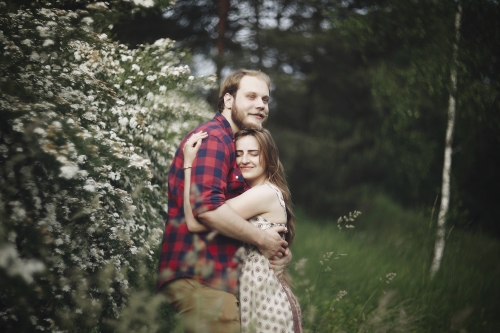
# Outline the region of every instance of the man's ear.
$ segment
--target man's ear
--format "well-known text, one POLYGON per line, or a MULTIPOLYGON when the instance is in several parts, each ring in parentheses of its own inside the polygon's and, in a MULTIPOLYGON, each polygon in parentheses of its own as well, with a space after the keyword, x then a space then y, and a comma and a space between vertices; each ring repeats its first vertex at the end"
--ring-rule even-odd
POLYGON ((228 93, 227 92, 224 96, 224 102, 225 108, 230 109, 232 108, 233 100, 234 99, 232 95, 228 93))

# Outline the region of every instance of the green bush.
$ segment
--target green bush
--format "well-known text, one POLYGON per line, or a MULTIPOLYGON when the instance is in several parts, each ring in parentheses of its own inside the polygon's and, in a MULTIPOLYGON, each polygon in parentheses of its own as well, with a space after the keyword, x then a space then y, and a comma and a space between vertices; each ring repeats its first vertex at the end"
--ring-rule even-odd
POLYGON ((211 109, 201 98, 192 96, 213 87, 214 78, 194 78, 182 61, 183 55, 173 50, 173 41, 163 40, 133 50, 113 42, 95 26, 111 11, 105 3, 93 3, 84 10, 64 10, 51 7, 50 3, 39 1, 34 6, 17 9, 0 2, 0 41, 3 52, 0 58, 0 216, 0 284, 4 287, 0 297, 0 325, 7 331, 25 332, 38 330, 58 332, 123 331, 156 331, 160 325, 153 320, 161 301, 151 295, 151 278, 156 269, 155 253, 161 241, 167 206, 166 178, 170 161, 180 140, 188 130, 213 115, 211 109))

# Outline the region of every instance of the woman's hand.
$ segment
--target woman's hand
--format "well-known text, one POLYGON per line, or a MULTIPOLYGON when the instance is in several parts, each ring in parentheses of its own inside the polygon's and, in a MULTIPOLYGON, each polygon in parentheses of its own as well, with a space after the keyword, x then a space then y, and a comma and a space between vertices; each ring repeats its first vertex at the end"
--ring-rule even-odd
POLYGON ((275 271, 274 272, 276 277, 281 278, 284 272, 287 267, 291 262, 292 258, 292 254, 289 248, 287 248, 285 252, 285 254, 279 253, 279 255, 274 257, 270 258, 270 268, 275 271))
POLYGON ((184 148, 183 146, 184 160, 184 168, 186 168, 191 167, 196 157, 198 151, 201 145, 202 139, 206 138, 209 135, 205 132, 197 132, 199 133, 194 133, 185 143, 184 148))

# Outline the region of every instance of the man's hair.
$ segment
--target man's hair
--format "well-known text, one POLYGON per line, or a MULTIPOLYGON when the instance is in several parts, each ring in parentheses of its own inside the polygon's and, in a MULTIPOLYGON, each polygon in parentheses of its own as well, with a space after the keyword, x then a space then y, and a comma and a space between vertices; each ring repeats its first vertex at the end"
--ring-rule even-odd
POLYGON ((228 93, 234 97, 235 97, 241 80, 244 76, 251 76, 256 77, 262 80, 267 84, 268 88, 270 88, 270 79, 268 75, 260 71, 252 70, 240 69, 230 74, 223 82, 220 89, 218 104, 218 112, 222 112, 224 109, 224 96, 228 93))

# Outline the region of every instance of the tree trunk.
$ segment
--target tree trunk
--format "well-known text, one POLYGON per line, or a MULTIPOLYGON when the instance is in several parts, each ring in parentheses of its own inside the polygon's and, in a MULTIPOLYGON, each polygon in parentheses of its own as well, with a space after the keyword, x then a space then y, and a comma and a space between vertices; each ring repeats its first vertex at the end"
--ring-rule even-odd
POLYGON ((430 270, 431 280, 435 275, 440 267, 443 255, 445 244, 445 237, 446 227, 445 225, 447 212, 448 212, 450 196, 450 182, 452 155, 452 146, 456 107, 456 102, 455 98, 457 87, 457 62, 458 44, 460 32, 462 8, 459 1, 455 19, 455 41, 453 51, 450 77, 451 81, 451 89, 449 98, 448 119, 445 144, 444 161, 442 180, 442 185, 440 209, 438 217, 438 221, 434 255, 430 270))
POLYGON ((218 13, 219 19, 218 25, 217 46, 217 56, 215 57, 216 67, 216 74, 219 80, 223 65, 223 59, 225 48, 224 42, 227 23, 229 7, 229 0, 220 0, 219 3, 218 13))
POLYGON ((258 69, 262 69, 263 65, 263 53, 261 39, 260 23, 261 9, 261 0, 254 0, 253 3, 254 3, 255 21, 254 28, 255 38, 255 42, 257 45, 258 69))

